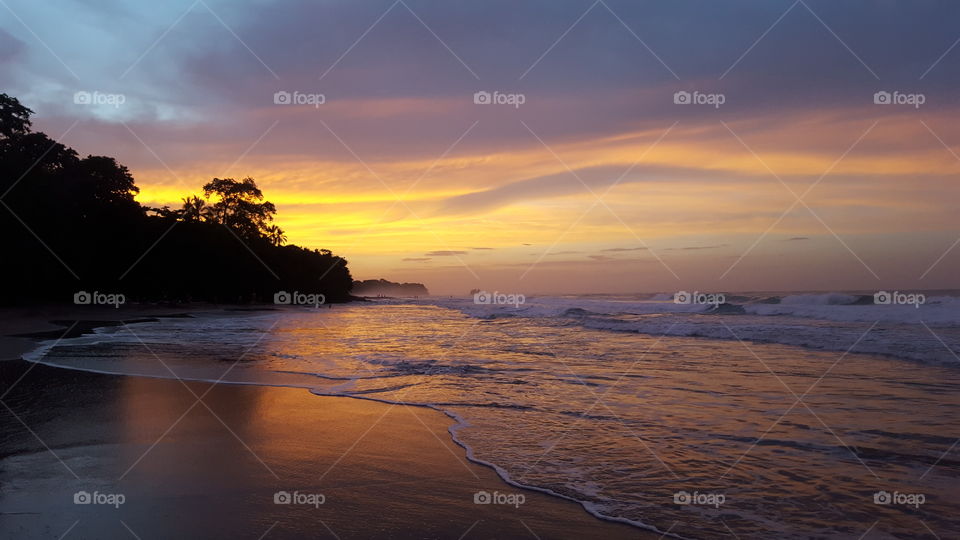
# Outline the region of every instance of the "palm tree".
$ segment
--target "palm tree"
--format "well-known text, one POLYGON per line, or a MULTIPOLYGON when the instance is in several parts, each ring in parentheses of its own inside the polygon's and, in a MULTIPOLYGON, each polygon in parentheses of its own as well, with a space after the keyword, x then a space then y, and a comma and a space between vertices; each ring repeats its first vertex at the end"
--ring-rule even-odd
POLYGON ((181 216, 184 221, 193 222, 208 221, 212 215, 212 210, 207 204, 205 200, 197 196, 192 196, 187 198, 183 198, 183 206, 181 216))
POLYGON ((283 230, 279 227, 275 225, 271 225, 264 228, 264 235, 271 244, 275 246, 280 246, 286 243, 287 238, 283 230))

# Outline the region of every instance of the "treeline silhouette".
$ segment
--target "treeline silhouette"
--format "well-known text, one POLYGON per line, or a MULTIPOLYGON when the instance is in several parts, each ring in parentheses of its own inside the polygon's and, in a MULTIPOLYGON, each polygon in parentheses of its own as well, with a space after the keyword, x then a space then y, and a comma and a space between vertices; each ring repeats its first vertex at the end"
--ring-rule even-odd
POLYGON ((272 223, 276 211, 251 178, 240 180, 215 178, 204 186, 202 194, 184 198, 182 208, 148 208, 133 199, 139 191, 129 170, 111 157, 91 155, 81 159, 75 151, 30 128, 32 111, 7 94, 0 94, 0 207, 3 292, 0 296, 0 304, 71 301, 77 291, 121 293, 130 301, 202 301, 232 303, 271 302, 278 291, 324 294, 329 302, 347 301, 353 284, 346 260, 326 250, 313 250, 286 244, 283 231, 272 223))
POLYGON ((428 296, 429 292, 425 285, 418 283, 399 283, 390 281, 383 279, 369 279, 361 281, 354 281, 352 290, 353 294, 360 296, 393 296, 397 297, 410 296, 428 296))

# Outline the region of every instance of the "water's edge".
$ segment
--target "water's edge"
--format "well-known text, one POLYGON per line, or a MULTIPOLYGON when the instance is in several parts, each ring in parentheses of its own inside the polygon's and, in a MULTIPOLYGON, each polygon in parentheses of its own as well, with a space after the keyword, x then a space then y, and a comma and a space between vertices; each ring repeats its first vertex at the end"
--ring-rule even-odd
MULTIPOLYGON (((187 382, 200 382, 238 386, 258 386, 268 388, 299 388, 319 397, 349 398, 374 402, 392 406, 399 405, 431 409, 444 415, 455 422, 446 428, 453 442, 464 449, 466 459, 472 463, 492 469, 505 484, 518 488, 538 492, 561 499, 577 503, 590 515, 602 521, 625 524, 666 537, 687 540, 687 538, 639 521, 603 514, 591 503, 542 487, 523 484, 514 480, 505 469, 491 462, 476 457, 473 448, 459 438, 458 431, 469 426, 469 422, 459 415, 432 404, 412 403, 375 398, 357 395, 318 392, 307 386, 290 384, 269 383, 257 381, 227 381, 220 379, 215 380, 190 377, 171 376, 92 369, 61 365, 43 360, 43 355, 61 340, 36 340, 36 347, 21 355, 20 359, 28 363, 39 364, 52 368, 93 373, 110 376, 131 377, 187 382)), ((97 330, 108 326, 93 327, 90 332, 81 334, 83 337, 97 335, 97 330)), ((136 321, 129 324, 148 321, 136 321)))

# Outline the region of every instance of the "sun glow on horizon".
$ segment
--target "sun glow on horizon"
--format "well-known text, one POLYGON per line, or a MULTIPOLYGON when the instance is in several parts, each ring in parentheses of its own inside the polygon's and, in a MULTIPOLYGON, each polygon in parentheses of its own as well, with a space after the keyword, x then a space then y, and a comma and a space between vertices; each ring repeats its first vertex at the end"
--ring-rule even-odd
MULTIPOLYGON (((823 37, 824 26, 799 17, 785 17, 754 49, 752 31, 730 33, 675 8, 664 8, 663 20, 697 28, 680 41, 665 25, 650 27, 640 7, 616 7, 627 27, 644 27, 646 51, 617 19, 590 14, 569 31, 522 9, 493 15, 486 30, 467 26, 434 36, 391 15, 352 46, 340 30, 307 34, 302 43, 287 43, 288 27, 303 23, 298 11, 276 6, 255 16, 237 11, 229 23, 245 41, 211 48, 203 22, 188 16, 171 31, 184 46, 166 40, 141 58, 103 49, 100 40, 64 47, 63 61, 83 72, 84 89, 50 56, 22 45, 33 41, 20 26, 0 24, 13 46, 11 84, 38 113, 35 127, 56 135, 82 153, 114 155, 135 174, 142 205, 178 207, 212 178, 253 178, 278 210, 276 221, 292 244, 332 250, 348 258, 356 276, 412 279, 429 274, 439 289, 461 290, 463 281, 492 281, 529 288, 528 274, 554 289, 586 290, 587 285, 568 278, 571 266, 635 289, 673 287, 690 259, 689 278, 725 287, 727 279, 764 282, 783 259, 796 259, 800 275, 819 276, 839 264, 838 281, 853 286, 880 275, 891 286, 919 286, 923 268, 908 276, 893 261, 915 258, 919 267, 945 257, 925 280, 947 285, 957 223, 950 201, 956 200, 960 109, 952 98, 957 59, 922 39, 890 56, 889 40, 849 27, 850 48, 823 37), (64 102, 78 90, 123 93, 124 105, 110 110, 64 102), (923 107, 874 103, 879 91, 924 93, 923 107), (723 106, 674 103, 677 91, 723 94, 723 106), (524 95, 522 104, 477 103, 477 92, 524 95), (323 94, 322 104, 277 103, 276 93, 323 94), (312 51, 310 62, 294 61, 292 46, 312 51), (502 43, 490 48, 488 28, 500 28, 502 43), (114 73, 117 61, 132 67, 120 80, 114 73), (884 253, 874 248, 879 237, 889 239, 884 253), (787 36, 805 36, 802 48, 787 36)), ((719 5, 717 14, 759 31, 770 23, 766 7, 728 13, 719 5)), ((137 32, 116 23, 108 40, 141 42, 147 21, 137 32)), ((369 6, 330 5, 359 17, 346 26, 377 16, 369 6)), ((888 6, 872 13, 894 29, 904 19, 888 6)), ((423 10, 439 22, 452 14, 437 6, 423 10)), ((16 2, 31 21, 42 8, 16 2)), ((836 7, 830 25, 851 15, 836 7)))

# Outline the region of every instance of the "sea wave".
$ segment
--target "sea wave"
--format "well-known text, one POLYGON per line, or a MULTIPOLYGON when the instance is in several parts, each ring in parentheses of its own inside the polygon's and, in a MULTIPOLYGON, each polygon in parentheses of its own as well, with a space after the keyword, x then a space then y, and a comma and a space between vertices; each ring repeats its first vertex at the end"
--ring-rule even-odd
POLYGON ((960 358, 955 351, 960 350, 960 297, 943 294, 930 295, 917 304, 875 304, 873 294, 831 292, 781 294, 752 293, 723 295, 725 302, 717 304, 675 303, 671 294, 596 298, 588 296, 527 297, 526 303, 518 306, 477 304, 470 298, 430 298, 410 301, 459 311, 468 316, 488 320, 517 317, 549 319, 580 325, 595 330, 720 339, 735 339, 820 349, 885 355, 926 363, 960 366, 960 358))
MULTIPOLYGON (((473 462, 493 468, 508 484, 573 500, 599 518, 691 536, 721 536, 709 509, 664 505, 694 475, 724 473, 724 464, 752 450, 752 460, 739 462, 736 487, 718 486, 745 500, 755 496, 748 478, 794 485, 779 472, 783 452, 809 456, 807 477, 790 496, 810 511, 802 515, 806 536, 850 526, 817 519, 825 504, 822 495, 803 491, 812 480, 844 479, 831 485, 845 503, 856 506, 858 464, 848 459, 852 448, 895 477, 903 459, 927 466, 936 461, 949 441, 910 421, 917 411, 929 411, 930 400, 944 401, 942 418, 951 419, 955 370, 930 367, 904 372, 900 361, 864 355, 847 356, 776 346, 742 347, 735 339, 773 342, 804 348, 890 354, 927 361, 956 361, 946 346, 960 343, 957 329, 915 323, 817 319, 749 310, 890 308, 863 304, 862 299, 800 295, 729 295, 722 307, 677 304, 648 298, 583 297, 535 297, 502 319, 499 306, 477 306, 464 299, 434 299, 419 306, 358 304, 333 312, 283 312, 261 317, 166 320, 102 329, 93 334, 44 344, 27 359, 54 366, 103 373, 219 383, 306 388, 314 394, 433 408, 455 420, 449 432, 473 462), (796 376, 820 383, 811 404, 829 425, 843 424, 844 447, 800 418, 792 418, 760 445, 755 437, 790 404, 781 376, 793 387, 796 376), (905 423, 875 428, 876 410, 902 415, 905 423), (674 457, 668 467, 653 457, 637 459, 650 444, 674 457), (922 442, 931 448, 921 456, 910 448, 922 442)), ((768 506, 756 505, 725 508, 725 520, 742 537, 767 538, 782 530, 768 506)), ((955 304, 951 297, 930 306, 955 304)))

